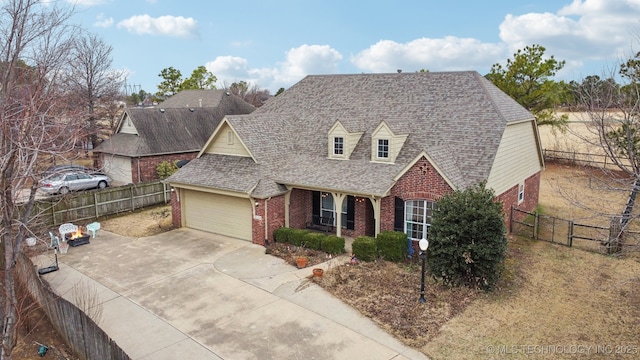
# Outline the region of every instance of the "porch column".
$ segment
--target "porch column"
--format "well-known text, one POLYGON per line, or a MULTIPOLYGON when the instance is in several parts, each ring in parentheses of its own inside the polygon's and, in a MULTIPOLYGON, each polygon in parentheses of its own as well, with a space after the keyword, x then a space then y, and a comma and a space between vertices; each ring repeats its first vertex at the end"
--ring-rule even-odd
POLYGON ((374 237, 378 235, 380 233, 381 225, 381 199, 379 198, 369 198, 372 204, 372 205, 374 212, 374 218, 375 224, 374 233, 374 237))
POLYGON ((289 187, 288 190, 285 194, 284 201, 284 209, 285 213, 284 216, 285 218, 285 222, 284 226, 288 228, 291 226, 289 226, 290 220, 289 222, 290 204, 290 200, 291 190, 289 187))
POLYGON ((342 208, 342 204, 346 196, 345 194, 336 193, 332 193, 332 194, 334 198, 334 207, 335 207, 334 211, 336 218, 336 236, 341 237, 341 233, 342 223, 341 225, 342 218, 341 214, 342 208))

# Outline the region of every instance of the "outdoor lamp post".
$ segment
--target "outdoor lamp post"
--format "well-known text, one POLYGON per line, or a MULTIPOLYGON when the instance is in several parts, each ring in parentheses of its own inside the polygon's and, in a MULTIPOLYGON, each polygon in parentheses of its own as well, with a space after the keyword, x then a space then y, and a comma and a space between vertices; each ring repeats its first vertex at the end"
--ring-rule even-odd
POLYGON ((427 239, 422 238, 419 242, 419 247, 421 251, 422 264, 421 285, 421 293, 419 301, 421 303, 426 303, 425 294, 425 267, 426 251, 428 247, 429 243, 427 239))

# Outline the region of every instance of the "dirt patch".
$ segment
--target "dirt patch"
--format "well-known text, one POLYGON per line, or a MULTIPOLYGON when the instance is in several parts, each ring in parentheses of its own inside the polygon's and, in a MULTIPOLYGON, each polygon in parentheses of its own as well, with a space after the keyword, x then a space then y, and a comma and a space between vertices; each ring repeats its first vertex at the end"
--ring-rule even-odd
POLYGON ((123 236, 138 237, 143 237, 155 235, 170 230, 174 228, 172 223, 171 208, 170 204, 161 206, 151 207, 121 214, 100 220, 101 225, 101 229, 123 236))

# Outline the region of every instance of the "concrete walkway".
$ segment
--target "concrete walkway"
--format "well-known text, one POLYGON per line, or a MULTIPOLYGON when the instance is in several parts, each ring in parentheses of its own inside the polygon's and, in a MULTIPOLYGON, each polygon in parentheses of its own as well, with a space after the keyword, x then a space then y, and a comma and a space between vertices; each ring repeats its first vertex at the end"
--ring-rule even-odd
MULTIPOLYGON (((424 355, 404 345, 378 327, 374 323, 309 280, 311 268, 297 269, 278 258, 265 254, 264 248, 248 242, 199 231, 182 228, 151 237, 141 238, 124 237, 101 230, 90 244, 70 248, 68 253, 59 255, 60 270, 43 276, 60 295, 77 304, 82 299, 91 298, 102 307, 102 317, 95 320, 132 359, 158 360, 198 359, 427 359, 424 355)), ((48 256, 40 256, 36 261, 40 267, 51 265, 53 255, 51 251, 48 256)), ((340 257, 322 265, 325 269, 347 259, 340 257)))

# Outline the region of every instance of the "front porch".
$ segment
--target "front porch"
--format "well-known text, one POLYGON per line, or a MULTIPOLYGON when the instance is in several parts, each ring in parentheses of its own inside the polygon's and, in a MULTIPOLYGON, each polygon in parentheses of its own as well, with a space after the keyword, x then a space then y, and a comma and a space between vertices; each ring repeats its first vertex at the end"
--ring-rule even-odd
POLYGON ((353 195, 301 189, 292 189, 288 194, 288 199, 284 200, 288 207, 287 226, 294 228, 303 228, 337 235, 343 237, 375 236, 377 227, 375 213, 373 204, 381 201, 353 195))

